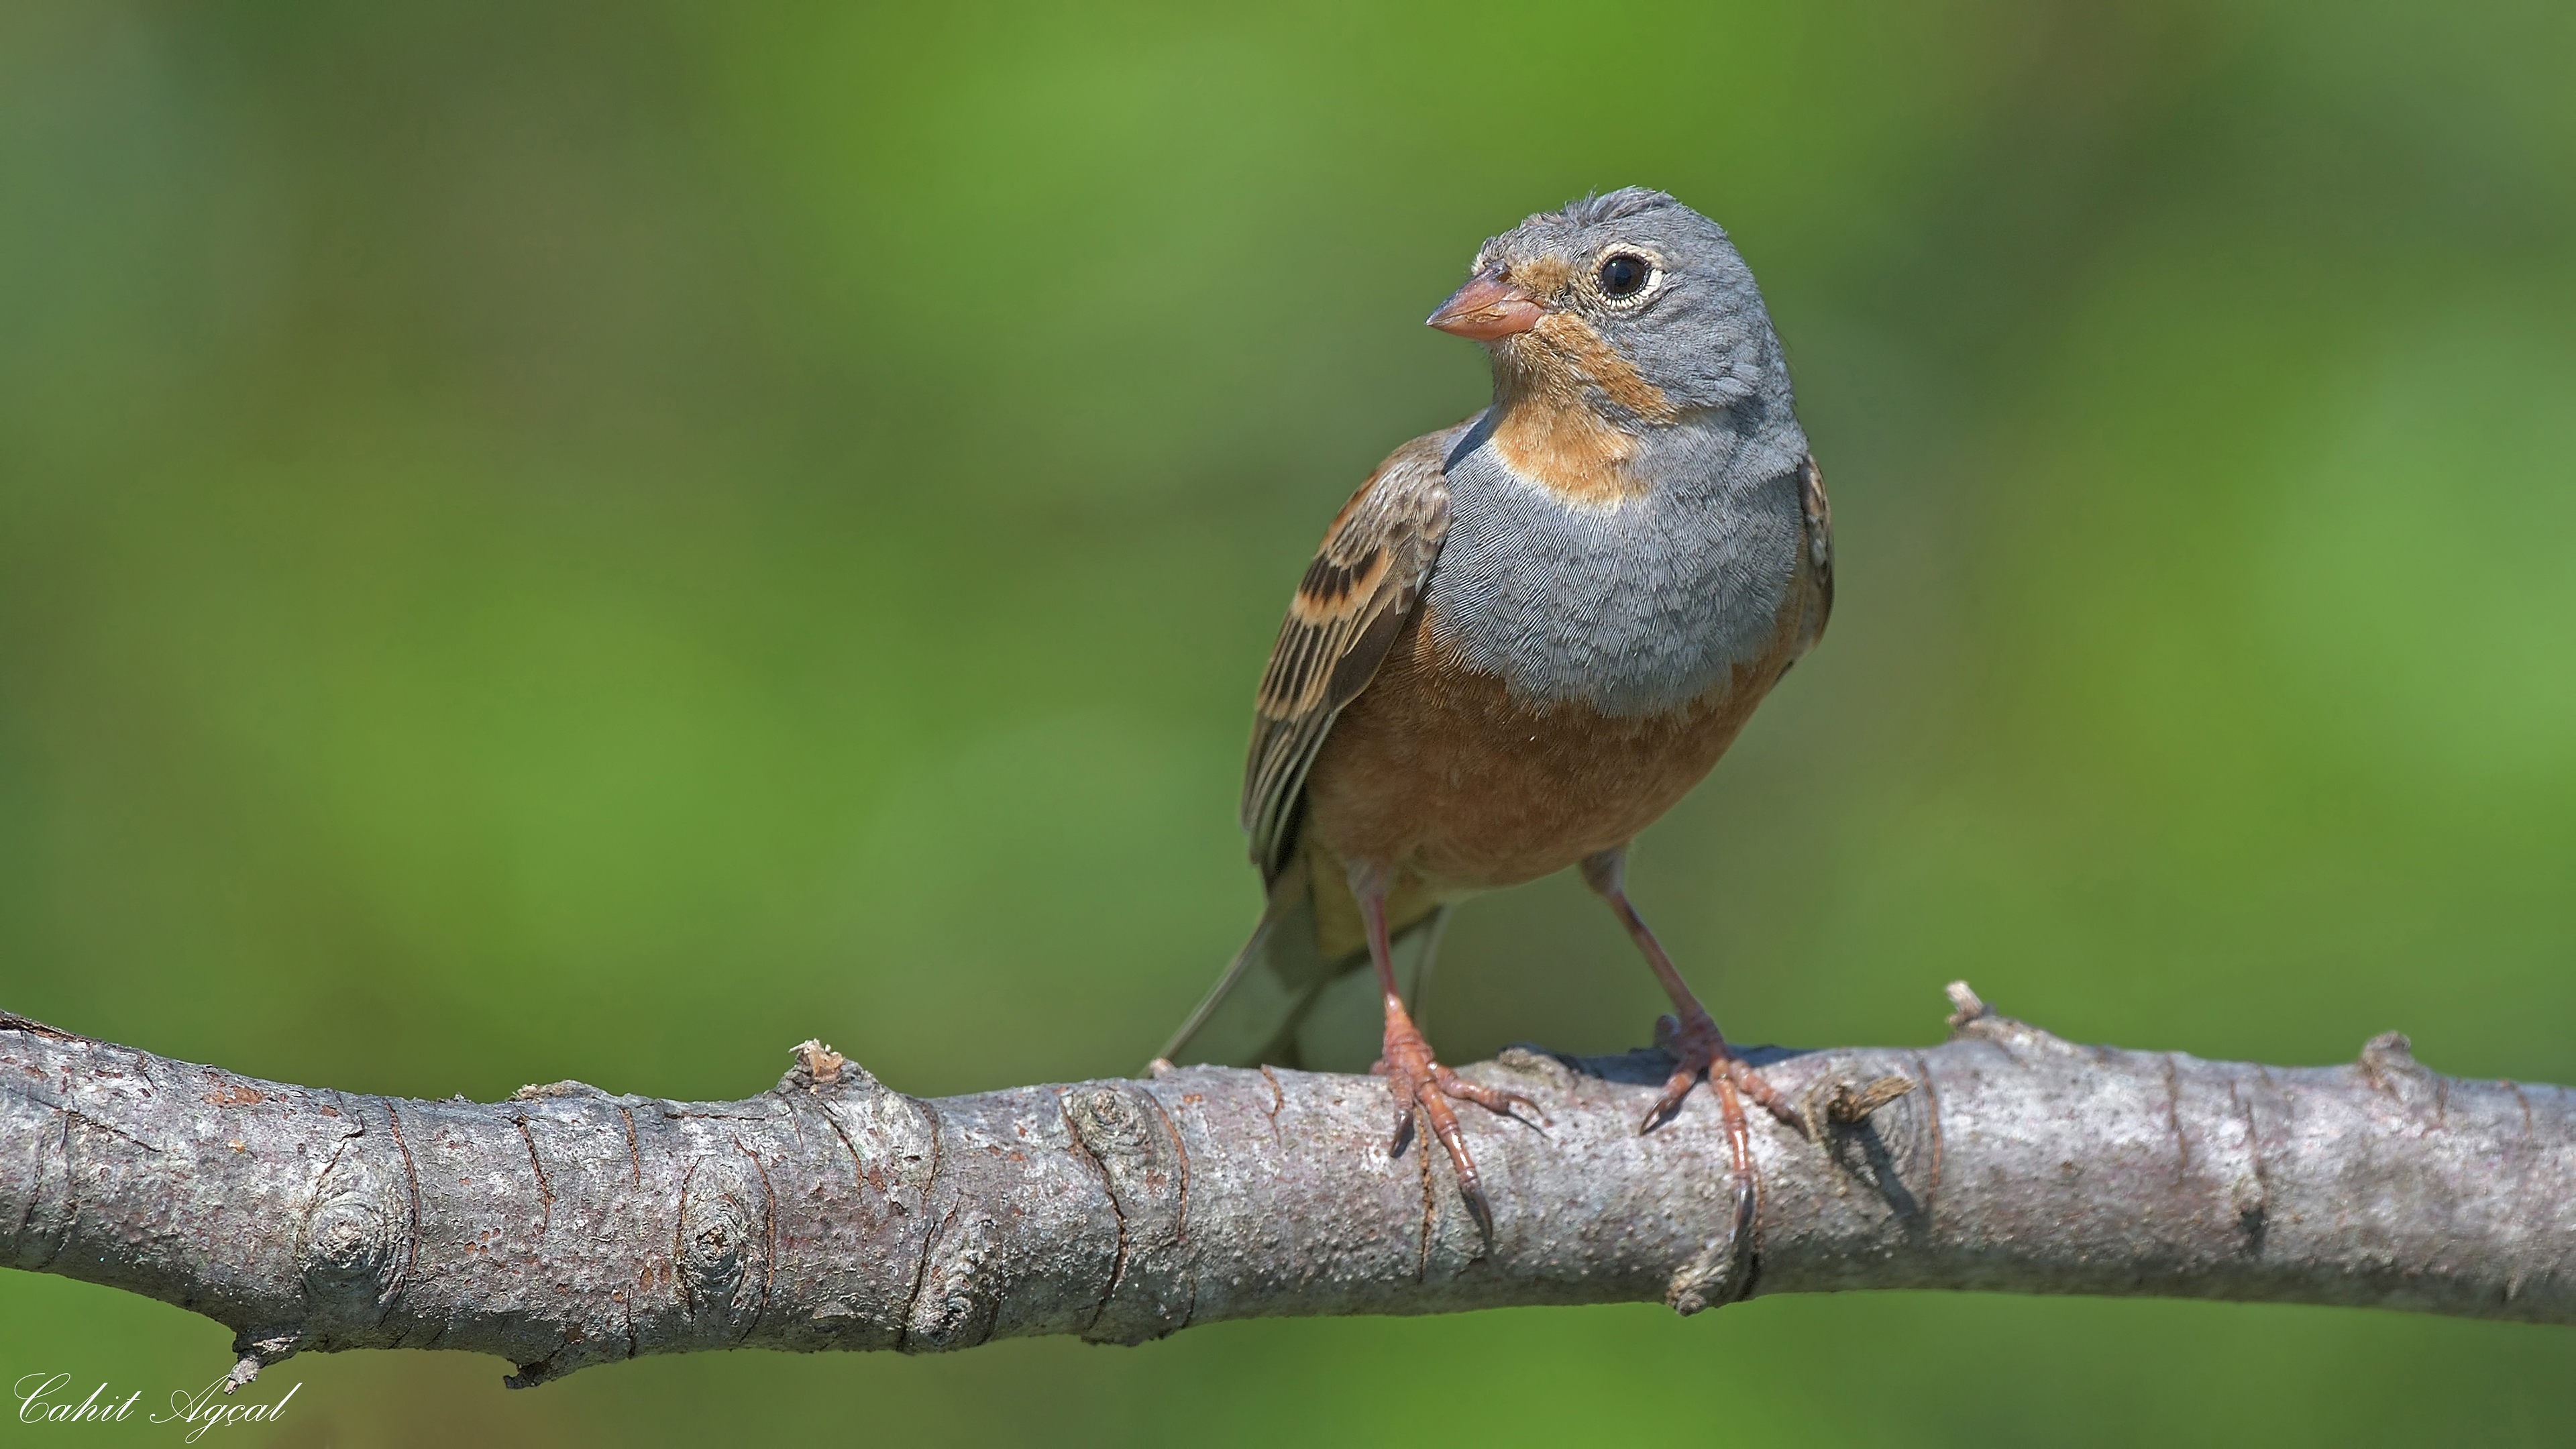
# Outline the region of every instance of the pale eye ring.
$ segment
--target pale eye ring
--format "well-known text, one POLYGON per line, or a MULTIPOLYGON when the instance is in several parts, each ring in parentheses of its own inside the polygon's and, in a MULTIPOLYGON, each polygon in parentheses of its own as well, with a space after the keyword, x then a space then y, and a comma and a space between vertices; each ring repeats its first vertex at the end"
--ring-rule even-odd
POLYGON ((1614 301, 1632 300, 1642 294, 1656 278, 1656 268, 1650 259, 1634 251, 1614 251, 1602 259, 1596 270, 1596 282, 1603 296, 1614 301))

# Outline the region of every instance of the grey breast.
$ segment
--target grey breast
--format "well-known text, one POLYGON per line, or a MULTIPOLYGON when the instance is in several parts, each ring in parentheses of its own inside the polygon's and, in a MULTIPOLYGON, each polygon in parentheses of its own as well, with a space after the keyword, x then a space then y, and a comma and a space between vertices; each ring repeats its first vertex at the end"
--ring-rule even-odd
POLYGON ((1724 425, 1674 430, 1640 466, 1657 483, 1611 507, 1574 506, 1513 472, 1486 442, 1490 423, 1481 420, 1453 450, 1447 470, 1452 523, 1424 594, 1435 636, 1477 670, 1502 677, 1515 697, 1538 702, 1583 701, 1611 716, 1638 716, 1678 707, 1765 652, 1792 587, 1804 533, 1795 477, 1804 439, 1748 435, 1724 425))

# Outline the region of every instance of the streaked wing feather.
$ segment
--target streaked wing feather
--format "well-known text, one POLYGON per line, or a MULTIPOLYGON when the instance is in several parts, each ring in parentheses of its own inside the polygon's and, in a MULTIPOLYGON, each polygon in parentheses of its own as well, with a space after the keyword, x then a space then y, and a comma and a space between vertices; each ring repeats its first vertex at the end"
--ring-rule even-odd
POLYGON ((1798 473, 1801 506, 1808 553, 1807 563, 1813 577, 1818 603, 1813 619, 1802 627, 1801 654, 1819 640, 1826 627, 1834 601, 1834 575, 1831 530, 1831 511, 1818 466, 1811 453, 1801 461, 1798 473))
POLYGON ((1293 852, 1304 781, 1336 716, 1362 691, 1383 662, 1414 606, 1448 524, 1445 456, 1464 425, 1409 442, 1390 456, 1338 513, 1292 599, 1259 688, 1240 816, 1266 881, 1276 880, 1293 852))

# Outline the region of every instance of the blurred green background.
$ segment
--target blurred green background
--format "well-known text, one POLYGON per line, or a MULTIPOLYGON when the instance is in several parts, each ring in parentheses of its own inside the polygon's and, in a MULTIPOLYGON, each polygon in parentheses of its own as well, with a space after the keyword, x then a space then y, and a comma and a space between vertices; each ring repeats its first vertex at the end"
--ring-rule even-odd
MULTIPOLYGON (((478 1100, 562 1076, 677 1097, 756 1092, 815 1034, 916 1094, 1133 1071, 1202 990, 1256 911, 1232 813, 1251 688, 1288 591, 1333 507, 1385 450, 1482 402, 1481 356, 1418 325, 1486 235, 1589 189, 1658 184, 1724 221, 1765 283, 1836 504, 1842 590, 1833 630, 1708 783, 1644 839, 1633 875, 1644 907, 1738 1037, 1814 1044, 1934 1040, 1949 978, 2070 1037, 2282 1062, 2340 1061, 2391 1027, 2443 1071, 2576 1083, 2576 11, 2562 5, 1833 3, 1812 6, 1327 8, 1257 18, 1199 8, 12 3, 0 8, 0 1004, 86 1033, 282 1080, 478 1100)), ((1683 1323, 1657 1307, 1209 1326, 1133 1352, 1029 1341, 942 1359, 744 1354, 649 1360, 510 1395, 498 1360, 422 1354, 298 1358, 269 1378, 307 1384, 284 1424, 231 1439, 297 1445, 750 1441, 1347 1443, 1713 1436, 1780 1444, 2565 1443, 2576 1406, 2576 1337, 2395 1315, 2185 1304, 1859 1294, 1761 1301, 1683 1323)), ((1644 1039, 1660 998, 1607 916, 1561 879, 1462 912, 1425 1021, 1452 1061, 1522 1038, 1607 1050, 1644 1039)), ((175 1309, 50 1277, 0 1273, 0 1379, 46 1368, 158 1392, 220 1371, 226 1335, 175 1309)))

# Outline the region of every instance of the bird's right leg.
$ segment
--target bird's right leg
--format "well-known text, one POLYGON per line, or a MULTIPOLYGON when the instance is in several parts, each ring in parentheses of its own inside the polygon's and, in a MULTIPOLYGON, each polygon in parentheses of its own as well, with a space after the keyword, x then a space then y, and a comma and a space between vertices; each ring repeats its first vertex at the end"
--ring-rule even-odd
POLYGON ((1640 1135, 1675 1114, 1696 1082, 1705 1077, 1715 1095, 1730 1154, 1733 1207, 1732 1245, 1749 1245, 1758 1203, 1748 1122, 1741 1098, 1747 1096, 1791 1125, 1802 1125, 1784 1097, 1730 1049, 1711 1016, 1681 978, 1658 941, 1629 900, 1624 889, 1624 845, 1587 857, 1581 864, 1585 882, 1613 908, 1674 1003, 1677 1015, 1659 1021, 1658 1042, 1674 1055, 1677 1064, 1657 1102, 1648 1111, 1638 1130, 1640 1135))
MULTIPOLYGON (((1624 845, 1587 857, 1580 866, 1587 885, 1615 911, 1676 1008, 1668 1032, 1658 1032, 1658 1044, 1670 1050, 1678 1062, 1663 1093, 1639 1126, 1641 1134, 1677 1113, 1691 1088, 1701 1079, 1729 1083, 1784 1123, 1805 1132, 1803 1120, 1789 1100, 1732 1051, 1710 1014, 1685 982, 1624 891, 1624 845)), ((1742 1132, 1741 1107, 1721 1093, 1731 1134, 1742 1132)))
POLYGON ((1474 1162, 1463 1139, 1450 1098, 1471 1101, 1501 1115, 1513 1116, 1516 1104, 1540 1113, 1536 1103, 1524 1095, 1470 1083, 1436 1060, 1406 1007, 1394 973, 1384 905, 1394 872, 1381 867, 1353 863, 1349 882, 1359 907, 1383 999, 1385 1023, 1381 1058, 1372 1071, 1386 1077, 1396 1105, 1396 1126, 1389 1154, 1400 1153, 1413 1127, 1417 1108, 1448 1153, 1465 1203, 1487 1240, 1493 1236, 1493 1217, 1474 1162))

